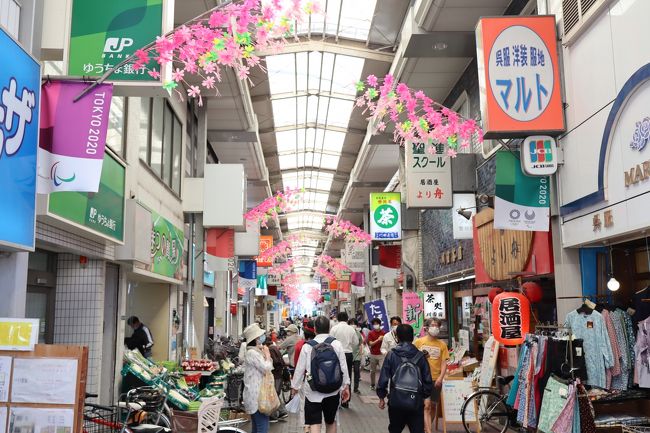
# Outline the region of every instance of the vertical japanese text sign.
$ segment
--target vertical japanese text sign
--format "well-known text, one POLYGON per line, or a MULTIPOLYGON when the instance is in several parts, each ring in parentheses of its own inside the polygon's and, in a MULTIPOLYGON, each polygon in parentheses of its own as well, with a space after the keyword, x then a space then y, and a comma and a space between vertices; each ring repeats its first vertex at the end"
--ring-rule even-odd
POLYGON ((509 346, 513 345, 518 345, 524 342, 526 335, 529 331, 530 321, 530 304, 528 300, 524 295, 514 292, 503 292, 495 297, 492 307, 492 330, 494 338, 500 343, 509 346))
POLYGON ((515 137, 533 133, 557 135, 565 129, 561 95, 560 73, 557 50, 556 20, 554 16, 527 16, 525 17, 503 17, 481 18, 476 29, 476 35, 479 82, 483 127, 486 138, 515 137))
POLYGON ((423 301, 418 293, 407 292, 402 294, 403 314, 402 316, 405 324, 409 324, 413 327, 415 336, 418 336, 423 325, 424 312, 423 301))
POLYGON ((436 292, 422 292, 424 303, 424 312, 425 318, 436 318, 442 320, 446 320, 446 313, 445 292, 440 291, 436 292))
POLYGON ((364 303, 364 307, 366 314, 368 322, 372 321, 372 319, 377 318, 382 321, 382 328, 385 332, 389 332, 389 322, 387 314, 386 307, 384 301, 380 299, 381 300, 375 300, 370 302, 364 303))
MULTIPOLYGON (((71 18, 71 31, 68 55, 68 75, 97 77, 135 53, 135 51, 152 42, 163 33, 163 0, 113 0, 107 1, 85 0, 73 0, 71 18)), ((120 81, 157 81, 146 71, 153 68, 160 69, 154 61, 139 71, 134 70, 131 64, 124 65, 111 76, 111 80, 120 81)))
POLYGON ((39 133, 40 81, 40 64, 25 51, 0 26, 0 48, 5 60, 0 68, 0 181, 3 191, 3 206, 0 206, 0 249, 7 248, 13 250, 34 251, 34 241, 37 163, 37 150, 39 133))
POLYGON ((401 239, 401 193, 370 193, 370 219, 371 235, 373 240, 397 240, 401 239))
POLYGON ((406 202, 408 208, 448 208, 452 206, 453 202, 451 160, 444 154, 444 146, 440 144, 426 145, 422 143, 406 143, 406 159, 405 163, 407 198, 406 202))

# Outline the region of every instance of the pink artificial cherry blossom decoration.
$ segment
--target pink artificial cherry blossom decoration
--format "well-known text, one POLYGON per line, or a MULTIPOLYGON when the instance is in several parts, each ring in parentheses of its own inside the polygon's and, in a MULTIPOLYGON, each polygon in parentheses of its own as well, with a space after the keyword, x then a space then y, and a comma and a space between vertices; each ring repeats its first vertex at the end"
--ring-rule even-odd
POLYGON ((329 234, 335 238, 343 238, 347 241, 357 243, 366 246, 370 245, 372 241, 371 235, 349 221, 331 215, 326 217, 326 225, 325 229, 329 234))
POLYGON ((300 190, 298 189, 287 188, 283 191, 279 191, 273 196, 268 198, 254 208, 247 212, 244 216, 247 221, 254 221, 259 223, 262 227, 267 228, 267 223, 270 219, 275 218, 280 214, 290 211, 298 202, 300 190))

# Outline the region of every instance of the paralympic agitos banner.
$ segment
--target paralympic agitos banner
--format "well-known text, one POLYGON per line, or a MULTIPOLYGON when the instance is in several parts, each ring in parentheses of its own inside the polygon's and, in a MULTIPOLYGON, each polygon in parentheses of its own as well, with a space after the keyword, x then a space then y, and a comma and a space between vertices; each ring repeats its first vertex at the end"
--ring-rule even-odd
POLYGON ((39 144, 38 155, 38 178, 37 191, 44 194, 65 191, 98 192, 102 169, 113 88, 112 84, 100 84, 78 101, 73 100, 89 85, 81 82, 54 81, 43 83, 42 88, 39 144))

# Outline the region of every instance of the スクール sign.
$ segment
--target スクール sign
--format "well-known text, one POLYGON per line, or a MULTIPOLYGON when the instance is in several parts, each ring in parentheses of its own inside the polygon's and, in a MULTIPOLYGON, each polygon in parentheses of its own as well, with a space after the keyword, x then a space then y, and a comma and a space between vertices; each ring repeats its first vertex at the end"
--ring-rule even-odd
POLYGON ((532 136, 526 138, 522 145, 520 158, 522 171, 529 176, 548 176, 554 174, 558 168, 558 164, 557 145, 555 139, 549 136, 532 136))
POLYGON ((560 77, 557 49, 556 21, 554 16, 518 16, 516 17, 492 17, 480 19, 476 29, 477 54, 479 74, 479 82, 483 127, 486 138, 513 137, 528 133, 533 133, 557 135, 565 129, 561 96, 560 77))
POLYGON ((0 26, 0 49, 3 54, 4 59, 0 72, 0 183, 3 189, 2 198, 4 205, 0 207, 0 249, 34 251, 34 240, 37 162, 37 148, 39 133, 40 81, 40 64, 25 51, 0 26))
MULTIPOLYGON (((71 76, 81 76, 98 77, 135 53, 135 51, 152 42, 163 33, 163 0, 149 0, 145 1, 121 0, 102 1, 88 0, 74 0, 72 4, 71 19, 71 31, 68 54, 68 67, 67 74, 71 76)), ((110 79, 117 81, 157 81, 144 69, 136 71, 130 63, 117 69, 110 79)), ((153 60, 145 69, 159 69, 159 65, 153 60)))
POLYGON ((401 193, 370 193, 370 217, 371 235, 373 240, 382 240, 384 241, 401 239, 401 193))
POLYGON ((550 213, 550 183, 548 177, 532 177, 524 175, 521 169, 521 164, 511 152, 503 151, 497 153, 496 191, 494 203, 494 228, 527 231, 549 231, 550 213))
POLYGON ((384 300, 380 299, 364 303, 364 308, 368 322, 370 322, 376 318, 380 320, 382 324, 382 328, 385 332, 389 332, 390 324, 389 324, 387 312, 384 300))
POLYGON ((448 208, 452 206, 453 200, 451 165, 451 159, 445 156, 443 144, 436 144, 428 146, 424 143, 407 143, 405 166, 407 197, 406 203, 408 208, 448 208), (429 153, 427 149, 435 151, 429 153))
POLYGON ((519 345, 525 341, 526 334, 529 332, 530 320, 530 304, 527 298, 523 294, 512 292, 504 292, 497 295, 494 300, 492 307, 492 333, 497 342, 509 346, 519 345))
POLYGON ((55 217, 59 217, 100 234, 113 240, 122 241, 124 229, 124 215, 125 167, 107 152, 104 157, 99 186, 98 193, 76 192, 56 192, 49 195, 48 213, 55 217))
POLYGON ((425 318, 436 318, 442 320, 446 320, 446 313, 445 292, 439 291, 437 292, 423 292, 424 312, 425 318))

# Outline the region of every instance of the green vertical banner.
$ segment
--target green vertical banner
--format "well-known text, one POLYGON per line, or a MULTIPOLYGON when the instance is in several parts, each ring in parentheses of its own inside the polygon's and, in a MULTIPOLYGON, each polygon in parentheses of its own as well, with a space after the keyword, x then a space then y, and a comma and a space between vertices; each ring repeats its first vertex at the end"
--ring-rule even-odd
POLYGON ((496 190, 494 214, 494 228, 501 229, 527 231, 549 231, 550 205, 550 183, 548 177, 528 177, 522 172, 520 162, 516 155, 508 151, 500 151, 496 156, 497 165, 496 174, 496 190))
POLYGON ((169 221, 153 211, 151 211, 152 221, 151 246, 151 260, 150 271, 171 278, 182 279, 182 262, 184 247, 184 235, 183 230, 175 226, 169 221))
MULTIPOLYGON (((73 0, 71 19, 71 31, 68 56, 68 75, 97 77, 132 55, 139 49, 153 41, 162 34, 163 0, 73 0)), ((144 70, 137 71, 129 64, 118 69, 111 77, 111 81, 157 81, 144 70)), ((150 69, 158 65, 153 60, 147 68, 150 69)))
POLYGON ((114 158, 107 151, 104 156, 98 192, 94 193, 82 192, 57 192, 49 194, 49 204, 48 209, 49 213, 65 219, 119 241, 123 241, 124 223, 124 214, 125 168, 114 158))

